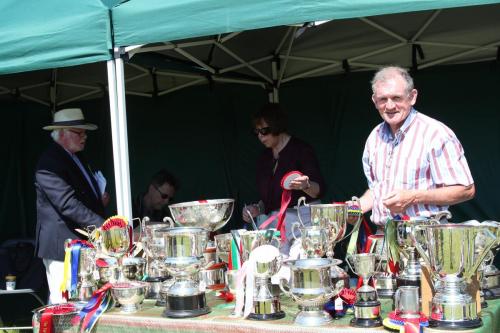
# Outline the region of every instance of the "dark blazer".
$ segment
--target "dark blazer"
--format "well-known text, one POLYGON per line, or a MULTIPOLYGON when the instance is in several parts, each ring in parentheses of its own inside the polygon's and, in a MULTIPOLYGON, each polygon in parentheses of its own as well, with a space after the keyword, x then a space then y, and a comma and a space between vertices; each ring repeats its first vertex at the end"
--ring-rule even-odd
MULTIPOLYGON (((35 182, 37 197, 36 255, 41 258, 64 261, 64 243, 67 238, 80 239, 84 237, 75 231, 76 227, 85 230, 86 226, 92 225, 101 226, 105 215, 100 193, 95 180, 91 177, 97 192, 97 197, 80 169, 68 153, 57 143, 53 142, 39 159, 35 175, 35 182)), ((88 165, 82 155, 76 154, 82 163, 91 175, 88 165)))

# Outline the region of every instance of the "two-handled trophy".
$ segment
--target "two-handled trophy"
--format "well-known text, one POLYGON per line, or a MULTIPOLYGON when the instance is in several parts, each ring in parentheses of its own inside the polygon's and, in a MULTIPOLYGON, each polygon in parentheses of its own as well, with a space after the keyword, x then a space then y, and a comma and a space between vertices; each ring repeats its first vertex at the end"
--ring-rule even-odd
POLYGON ((460 224, 441 224, 437 225, 423 225, 415 226, 411 236, 419 253, 429 267, 433 278, 438 281, 434 283, 435 292, 431 302, 430 326, 445 329, 470 329, 480 327, 482 322, 477 313, 476 300, 467 292, 467 284, 471 282, 473 277, 489 252, 496 242, 496 236, 485 226, 480 226, 460 224))
POLYGON ((288 266, 291 271, 290 281, 283 279, 280 280, 280 287, 283 292, 291 297, 298 305, 300 311, 296 315, 294 322, 299 325, 306 326, 319 326, 327 324, 332 321, 332 318, 324 309, 325 304, 333 297, 338 294, 341 288, 337 288, 332 285, 332 281, 330 277, 330 270, 333 265, 338 265, 341 260, 326 258, 307 258, 309 259, 288 260, 284 261, 283 265, 288 266))
POLYGON ((443 211, 438 213, 432 218, 418 216, 407 219, 395 219, 391 222, 396 223, 396 240, 401 253, 406 257, 406 261, 399 260, 403 268, 403 269, 397 278, 397 287, 404 286, 416 286, 420 287, 420 282, 421 268, 418 254, 417 254, 414 243, 411 237, 415 226, 439 224, 439 222, 442 218, 451 219, 451 213, 447 211, 443 211))
MULTIPOLYGON (((299 209, 299 221, 303 228, 302 235, 305 239, 302 240, 302 245, 310 257, 318 257, 325 249, 327 257, 333 259, 335 245, 339 242, 343 240, 347 229, 348 207, 347 203, 334 203, 330 204, 303 204, 310 208, 310 215, 312 228, 308 228, 302 221, 299 209), (317 232, 317 229, 323 229, 326 233, 326 249, 318 242, 324 238, 323 232, 317 232), (309 236, 306 235, 306 230, 311 230, 309 236)), ((349 276, 343 269, 337 266, 343 262, 339 261, 334 265, 332 265, 330 273, 332 281, 336 286, 338 283, 343 285, 343 287, 349 287, 349 276)), ((299 208, 303 198, 301 197, 298 204, 299 208)))
POLYGON ((382 321, 380 316, 381 308, 381 304, 378 298, 376 289, 368 284, 370 279, 377 271, 377 264, 380 260, 379 255, 374 253, 363 253, 359 254, 354 254, 346 256, 346 260, 353 272, 362 278, 363 282, 363 286, 356 290, 356 301, 354 304, 354 317, 351 321, 351 325, 357 327, 371 327, 382 326, 382 321))

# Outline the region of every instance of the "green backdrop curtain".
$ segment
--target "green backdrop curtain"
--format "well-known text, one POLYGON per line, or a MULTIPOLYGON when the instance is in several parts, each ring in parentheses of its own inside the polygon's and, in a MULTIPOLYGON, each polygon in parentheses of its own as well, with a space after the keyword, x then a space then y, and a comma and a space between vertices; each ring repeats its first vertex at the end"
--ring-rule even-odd
MULTIPOLYGON (((151 175, 164 166, 179 178, 181 187, 176 197, 176 202, 209 198, 233 197, 237 199, 237 207, 227 228, 239 228, 242 224, 240 210, 243 203, 258 201, 254 178, 256 158, 263 148, 251 132, 250 115, 267 101, 267 92, 258 87, 239 85, 216 84, 194 87, 153 99, 127 96, 127 106, 132 196, 138 195, 144 190, 151 175)), ((413 74, 420 94, 416 106, 419 111, 443 121, 457 134, 463 145, 477 188, 476 199, 453 207, 454 221, 500 219, 500 211, 496 191, 500 186, 500 110, 500 67, 497 62, 434 68, 413 74)), ((370 100, 370 81, 372 74, 367 72, 295 81, 281 87, 280 100, 289 114, 289 132, 309 142, 315 149, 328 186, 324 201, 349 199, 353 195, 361 195, 366 188, 366 181, 362 171, 361 156, 366 138, 373 127, 381 121, 370 100)), ((13 99, 2 105, 1 111, 4 127, 0 135, 0 152, 4 160, 0 165, 0 239, 33 237, 36 220, 33 174, 37 159, 49 141, 49 133, 40 128, 50 122, 50 111, 44 107, 13 99)), ((109 182, 110 189, 114 188, 113 166, 107 95, 100 98, 72 105, 82 107, 88 120, 99 124, 99 130, 89 134, 87 154, 95 169, 102 169, 109 182)), ((108 209, 109 216, 114 213, 114 203, 108 209)))

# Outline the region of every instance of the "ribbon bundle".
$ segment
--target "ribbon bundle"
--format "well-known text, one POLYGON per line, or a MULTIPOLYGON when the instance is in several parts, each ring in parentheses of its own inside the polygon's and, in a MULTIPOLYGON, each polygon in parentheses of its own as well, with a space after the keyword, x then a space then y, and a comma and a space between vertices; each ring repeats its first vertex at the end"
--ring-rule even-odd
POLYGON ((108 308, 114 304, 113 298, 111 294, 111 289, 112 285, 108 283, 94 293, 89 301, 86 305, 80 312, 81 323, 80 332, 85 333, 91 332, 97 320, 108 308))
POLYGON ((66 244, 64 264, 64 270, 63 281, 60 288, 63 295, 67 295, 67 298, 71 298, 71 294, 76 291, 78 280, 78 271, 80 260, 80 254, 82 248, 95 248, 92 244, 87 241, 83 240, 73 240, 66 244))
MULTIPOLYGON (((302 173, 298 171, 291 171, 284 175, 281 181, 282 192, 281 205, 280 209, 277 215, 278 221, 276 229, 280 231, 282 243, 286 242, 286 230, 284 221, 286 216, 286 210, 290 203, 292 195, 292 191, 290 187, 290 182, 296 178, 302 176, 302 173)), ((259 229, 264 229, 271 223, 275 220, 276 214, 271 216, 266 220, 262 223, 259 229)))

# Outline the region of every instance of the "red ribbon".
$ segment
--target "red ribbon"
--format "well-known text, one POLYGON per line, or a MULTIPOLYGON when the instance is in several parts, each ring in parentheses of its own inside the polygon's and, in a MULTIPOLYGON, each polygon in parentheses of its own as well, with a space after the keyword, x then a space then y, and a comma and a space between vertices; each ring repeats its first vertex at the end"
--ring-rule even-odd
POLYGON ((115 217, 116 218, 111 218, 106 221, 102 226, 102 230, 108 230, 112 228, 113 227, 125 228, 128 224, 127 223, 123 218, 115 217))
POLYGON ((292 196, 292 190, 285 187, 285 186, 289 181, 289 177, 296 176, 294 175, 300 176, 303 174, 298 171, 291 171, 284 175, 281 181, 281 186, 283 190, 281 200, 281 206, 278 214, 274 214, 271 216, 260 225, 259 229, 265 229, 277 216, 278 220, 276 229, 280 231, 281 241, 282 243, 286 242, 286 230, 284 221, 286 216, 286 210, 290 203, 292 196))

